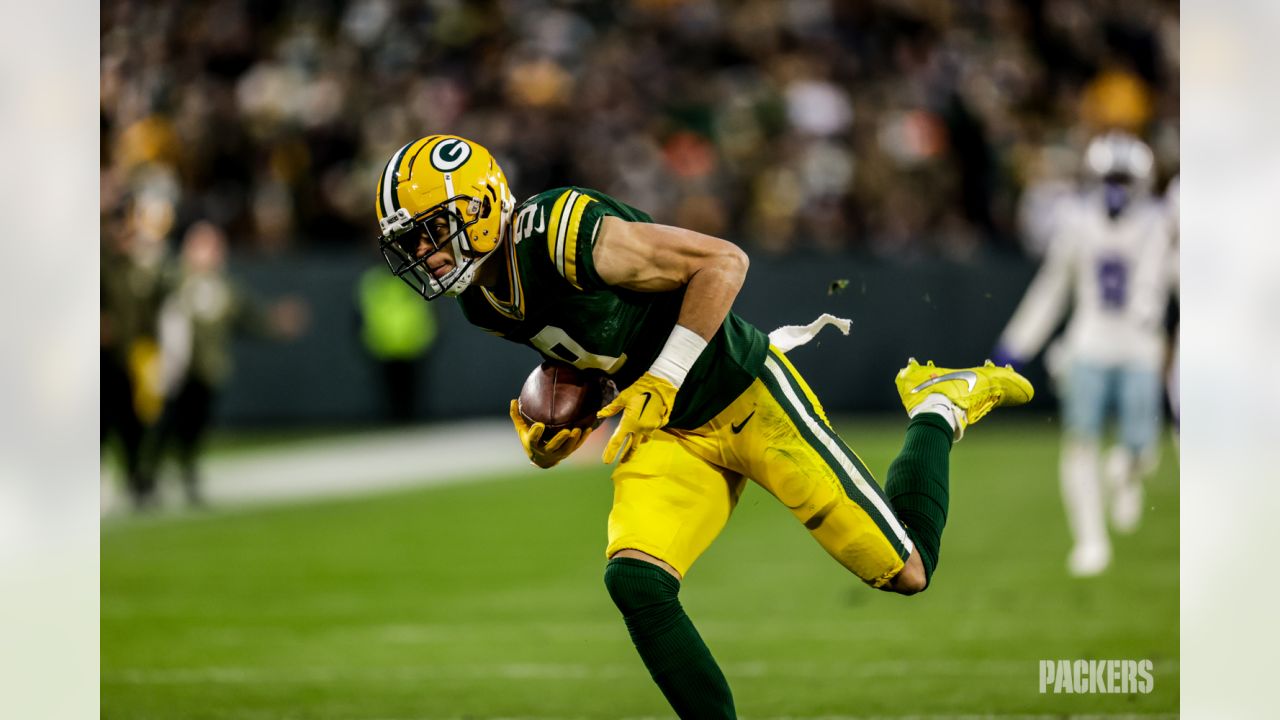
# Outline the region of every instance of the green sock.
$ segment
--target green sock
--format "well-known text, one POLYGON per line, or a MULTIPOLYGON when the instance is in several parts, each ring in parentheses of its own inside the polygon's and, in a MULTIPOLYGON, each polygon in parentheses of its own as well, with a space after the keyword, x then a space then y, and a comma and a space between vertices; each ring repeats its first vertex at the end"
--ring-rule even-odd
POLYGON ((938 562, 942 532, 946 521, 949 498, 949 456, 954 431, 943 418, 935 413, 923 412, 910 420, 902 449, 889 468, 885 490, 887 497, 897 516, 904 524, 921 557, 928 583, 938 562))
POLYGON ((653 679, 679 717, 714 720, 736 718, 731 692, 726 679, 677 599, 680 581, 654 564, 633 558, 612 558, 605 568, 605 583, 615 603, 621 611, 634 644, 653 679))

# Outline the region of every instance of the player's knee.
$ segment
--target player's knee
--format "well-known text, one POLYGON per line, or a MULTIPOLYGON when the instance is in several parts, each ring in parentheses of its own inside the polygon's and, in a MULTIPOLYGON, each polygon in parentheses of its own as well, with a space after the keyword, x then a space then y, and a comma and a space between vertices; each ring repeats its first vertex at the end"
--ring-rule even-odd
POLYGON ((907 595, 912 595, 921 592, 927 588, 927 581, 923 569, 918 568, 908 571, 904 570, 896 579, 894 590, 900 594, 907 595))
POLYGON ((639 613, 677 601, 680 582, 668 572, 655 564, 632 557, 614 557, 607 563, 604 575, 604 582, 612 600, 625 617, 631 617, 639 613))
POLYGON ((928 584, 928 575, 918 553, 913 553, 902 569, 889 584, 889 588, 894 592, 905 595, 912 595, 924 591, 928 584))

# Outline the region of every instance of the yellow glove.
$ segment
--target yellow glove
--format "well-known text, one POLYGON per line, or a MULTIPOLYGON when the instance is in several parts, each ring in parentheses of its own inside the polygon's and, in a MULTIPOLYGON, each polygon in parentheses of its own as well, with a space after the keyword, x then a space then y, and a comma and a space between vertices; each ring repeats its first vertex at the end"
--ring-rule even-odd
POLYGON ((625 462, 638 446, 647 440, 653 432, 666 425, 670 417, 677 392, 676 386, 667 380, 647 372, 627 388, 619 393, 614 400, 598 412, 598 417, 607 418, 619 413, 623 413, 618 426, 605 448, 602 459, 605 464, 610 464, 620 455, 625 462))
POLYGON ((510 406, 510 415, 527 455, 534 464, 543 469, 552 467, 578 449, 590 433, 590 429, 578 428, 564 428, 546 442, 542 443, 542 436, 546 428, 544 423, 536 422, 531 425, 521 416, 518 407, 518 400, 512 399, 510 406))

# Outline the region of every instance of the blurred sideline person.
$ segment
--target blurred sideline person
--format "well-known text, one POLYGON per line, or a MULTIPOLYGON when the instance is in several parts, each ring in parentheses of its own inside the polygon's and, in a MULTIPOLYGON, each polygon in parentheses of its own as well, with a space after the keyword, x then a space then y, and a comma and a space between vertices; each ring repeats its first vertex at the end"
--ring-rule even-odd
POLYGON ((295 300, 284 300, 264 310, 226 276, 226 238, 221 228, 208 221, 197 221, 187 230, 182 245, 180 263, 175 283, 160 312, 161 374, 166 402, 152 449, 152 476, 156 476, 171 446, 176 450, 186 497, 191 506, 203 504, 197 464, 200 448, 211 419, 216 396, 232 372, 231 340, 241 331, 274 340, 298 337, 307 322, 305 306, 295 300))
POLYGON ((1065 433, 1060 463, 1060 482, 1073 544, 1067 569, 1075 576, 1094 576, 1107 568, 1112 558, 1104 508, 1109 508, 1112 525, 1121 533, 1136 530, 1142 514, 1142 477, 1153 471, 1158 457, 1159 428, 1162 415, 1161 379, 1166 347, 1164 319, 1174 278, 1173 250, 1164 211, 1149 191, 1154 169, 1151 150, 1134 136, 1114 130, 1092 140, 1086 152, 1085 170, 1092 183, 1071 210, 1064 210, 1044 262, 998 342, 996 361, 1021 365, 1039 353, 1073 300, 1073 309, 1061 343, 1061 358, 1045 364, 1056 374, 1065 433), (1101 449, 1107 420, 1114 415, 1119 420, 1119 441, 1102 462, 1101 449))
POLYGON ((384 264, 367 269, 360 277, 357 293, 361 342, 368 355, 376 362, 383 391, 384 409, 389 420, 396 423, 405 423, 415 419, 417 398, 424 395, 422 362, 436 338, 437 328, 434 310, 397 278, 387 273, 384 264))
MULTIPOLYGON (((541 356, 609 375, 622 390, 598 417, 621 416, 602 458, 613 464, 614 501, 609 517, 604 582, 650 675, 679 717, 706 720, 737 717, 727 680, 678 600, 681 581, 727 523, 748 477, 776 496, 843 567, 873 587, 908 595, 925 590, 937 567, 949 500, 949 454, 966 429, 995 407, 1025 403, 1033 393, 1030 384, 1012 370, 991 365, 954 371, 909 361, 895 381, 909 416, 903 450, 890 467, 884 492, 855 453, 835 434, 816 396, 784 355, 829 324, 848 325, 828 315, 807 326, 787 326, 768 336, 730 311, 747 273, 747 255, 730 242, 685 229, 655 224, 648 215, 597 191, 574 187, 548 190, 517 204, 497 163, 486 148, 457 136, 433 135, 410 142, 392 155, 379 181, 375 205, 381 231, 380 247, 393 272, 428 300, 455 296, 469 322, 505 339, 537 350, 541 356)), ((541 422, 527 423, 512 400, 511 419, 528 456, 538 467, 551 468, 581 446, 590 429, 563 429, 548 438, 541 422)))
POLYGON ((119 210, 104 219, 100 274, 100 444, 104 447, 114 438, 118 438, 126 488, 134 507, 145 507, 153 498, 154 482, 145 459, 145 437, 159 414, 160 398, 157 375, 158 350, 156 320, 166 287, 164 240, 171 220, 153 197, 139 196, 125 200, 119 210))

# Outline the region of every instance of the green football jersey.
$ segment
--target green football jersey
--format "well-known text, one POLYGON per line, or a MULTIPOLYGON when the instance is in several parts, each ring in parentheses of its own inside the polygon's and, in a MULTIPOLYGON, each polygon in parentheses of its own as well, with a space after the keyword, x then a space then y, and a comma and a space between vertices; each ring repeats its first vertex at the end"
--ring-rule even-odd
MULTIPOLYGON (((458 296, 467 321, 506 339, 532 347, 546 358, 563 361, 585 370, 600 370, 610 375, 621 390, 643 375, 658 356, 677 320, 685 289, 647 294, 609 286, 596 273, 592 253, 604 216, 616 216, 628 221, 653 222, 647 214, 594 190, 572 187, 546 191, 523 202, 515 211, 513 234, 505 262, 516 267, 511 297, 503 298, 485 288, 474 286, 458 296)), ((709 421, 749 386, 762 370, 769 342, 765 334, 731 312, 689 373, 678 394, 668 427, 691 430, 709 421)), ((488 262, 504 262, 495 256, 488 262)))

